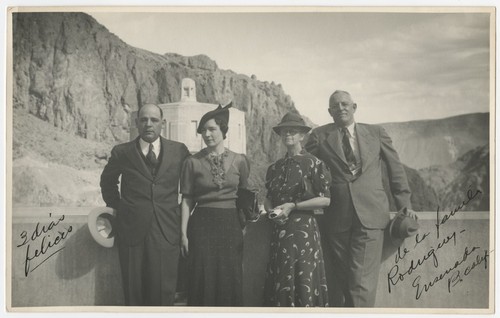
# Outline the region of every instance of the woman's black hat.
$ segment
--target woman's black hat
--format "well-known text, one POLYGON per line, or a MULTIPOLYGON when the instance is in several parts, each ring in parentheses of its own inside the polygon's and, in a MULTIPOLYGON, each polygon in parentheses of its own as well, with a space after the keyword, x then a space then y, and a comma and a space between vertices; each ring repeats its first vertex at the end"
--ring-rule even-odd
POLYGON ((311 130, 311 127, 307 126, 305 123, 304 119, 298 114, 290 112, 288 112, 282 119, 280 123, 272 129, 278 134, 280 133, 280 129, 284 127, 290 127, 297 128, 301 130, 305 133, 306 133, 311 130))
POLYGON ((233 106, 231 101, 229 104, 224 107, 222 107, 219 103, 219 106, 214 110, 208 112, 203 115, 198 126, 197 130, 198 134, 201 134, 201 131, 206 122, 211 119, 219 119, 223 121, 227 124, 228 124, 229 118, 229 108, 233 106))

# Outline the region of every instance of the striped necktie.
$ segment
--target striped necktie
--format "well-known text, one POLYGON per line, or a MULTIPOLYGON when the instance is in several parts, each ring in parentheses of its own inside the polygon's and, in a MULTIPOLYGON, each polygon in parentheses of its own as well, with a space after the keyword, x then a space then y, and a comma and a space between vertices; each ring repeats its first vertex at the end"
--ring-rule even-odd
POLYGON ((342 128, 343 135, 342 142, 342 146, 344 153, 346 159, 350 169, 354 169, 356 166, 356 158, 355 158, 353 150, 350 143, 349 138, 350 134, 347 128, 343 127, 345 128, 342 128))

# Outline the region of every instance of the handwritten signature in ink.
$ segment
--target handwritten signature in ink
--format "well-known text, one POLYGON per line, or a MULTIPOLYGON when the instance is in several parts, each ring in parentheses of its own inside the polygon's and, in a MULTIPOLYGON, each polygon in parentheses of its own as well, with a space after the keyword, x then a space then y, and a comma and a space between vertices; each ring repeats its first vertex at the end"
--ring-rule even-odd
POLYGON ((436 209, 435 239, 430 239, 432 232, 426 232, 422 235, 418 234, 415 237, 415 243, 413 248, 404 246, 399 247, 395 255, 394 264, 386 275, 389 294, 395 286, 410 276, 415 276, 411 284, 415 289, 415 297, 417 300, 443 279, 447 278, 448 287, 448 291, 451 292, 452 288, 459 284, 479 265, 484 263, 484 267, 486 270, 489 256, 492 251, 484 250, 484 254, 475 255, 475 259, 465 269, 459 268, 463 263, 468 261, 480 248, 479 246, 466 246, 460 256, 458 256, 453 265, 443 270, 440 267, 439 257, 443 249, 448 246, 455 247, 462 233, 467 231, 464 229, 458 230, 456 229, 440 238, 440 233, 443 229, 442 228, 456 213, 462 210, 473 200, 483 193, 479 190, 473 191, 470 187, 465 194, 466 198, 460 203, 440 218, 440 206, 436 209), (423 280, 419 272, 421 266, 428 262, 439 273, 425 283, 420 282, 423 280), (417 246, 427 240, 430 245, 419 257, 410 259, 405 265, 399 263, 410 255, 417 246))
POLYGON ((467 198, 465 199, 459 204, 450 211, 450 213, 445 214, 441 219, 439 218, 440 206, 437 207, 436 216, 436 236, 439 240, 440 231, 440 227, 442 226, 452 217, 458 212, 460 211, 479 195, 482 195, 483 192, 480 190, 476 190, 474 193, 470 187, 469 188, 466 194, 467 198))
MULTIPOLYGON (((60 223, 65 220, 65 215, 61 215, 57 220, 51 220, 49 224, 43 225, 38 221, 33 230, 29 231, 24 230, 19 235, 22 241, 21 243, 17 245, 17 248, 25 247, 26 251, 24 265, 24 273, 26 277, 54 255, 55 255, 66 247, 60 245, 68 236, 74 228, 70 225, 67 227, 60 223)), ((48 217, 52 217, 51 212, 48 217)))

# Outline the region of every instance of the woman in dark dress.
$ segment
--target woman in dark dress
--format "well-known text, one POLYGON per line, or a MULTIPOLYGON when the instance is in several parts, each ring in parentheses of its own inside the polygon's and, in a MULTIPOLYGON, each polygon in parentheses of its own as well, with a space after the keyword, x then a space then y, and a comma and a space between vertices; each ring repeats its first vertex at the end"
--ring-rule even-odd
POLYGON ((314 156, 306 152, 302 148, 301 142, 306 134, 311 128, 306 126, 303 119, 298 114, 288 113, 283 118, 279 125, 272 129, 281 136, 283 144, 287 147, 287 152, 284 158, 280 159, 268 168, 266 179, 267 196, 265 202, 265 208, 271 216, 278 215, 271 219, 274 223, 271 247, 271 255, 268 267, 265 291, 265 306, 327 306, 328 298, 323 256, 318 225, 314 216, 314 210, 326 207, 330 204, 330 196, 329 189, 331 178, 329 171, 325 164, 314 156))
POLYGON ((247 187, 249 168, 245 155, 235 153, 225 148, 224 141, 228 129, 229 105, 223 108, 219 106, 216 110, 209 112, 202 117, 198 129, 207 147, 185 160, 181 176, 181 191, 183 198, 181 206, 182 222, 182 242, 181 249, 183 256, 188 256, 188 271, 187 304, 195 306, 242 306, 242 269, 243 235, 235 202, 238 187, 247 187))

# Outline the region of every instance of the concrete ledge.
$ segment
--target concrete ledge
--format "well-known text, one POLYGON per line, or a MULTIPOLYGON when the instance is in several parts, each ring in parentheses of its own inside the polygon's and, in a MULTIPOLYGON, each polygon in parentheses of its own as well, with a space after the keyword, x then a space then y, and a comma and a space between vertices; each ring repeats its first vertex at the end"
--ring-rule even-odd
MULTIPOLYGON (((93 207, 36 207, 14 208, 12 222, 12 307, 54 306, 123 306, 120 271, 116 248, 104 248, 93 241, 87 226, 87 215, 93 207), (39 267, 25 275, 27 246, 31 246, 28 254, 33 255, 36 248, 40 249, 44 235, 46 244, 62 232, 66 233, 71 226, 71 231, 56 245, 48 249, 46 253, 30 261, 30 270, 42 263, 39 267), (56 222, 63 214, 65 218, 43 234, 30 239, 39 222, 39 230, 45 225, 47 229, 51 221, 56 222), (47 259, 52 252, 58 250, 59 246, 65 248, 47 259)), ((481 260, 489 250, 489 212, 459 212, 441 226, 439 240, 436 234, 436 212, 419 212, 420 227, 418 245, 414 237, 407 239, 402 247, 398 258, 395 249, 387 247, 379 279, 376 306, 402 308, 487 308, 489 296, 489 260, 481 260), (417 289, 414 282, 419 277, 420 289, 451 268, 453 268, 417 299, 417 289), (471 253, 455 268, 456 262, 463 260, 465 248, 471 253), (420 259, 422 264, 412 270, 408 269, 420 259), (403 274, 402 279, 397 274, 403 274)), ((269 256, 269 244, 272 226, 264 219, 247 226, 244 244, 244 290, 245 306, 261 306, 266 267, 269 256)), ((180 276, 185 278, 188 274, 181 264, 180 276)), ((178 289, 182 290, 182 278, 178 289)))

